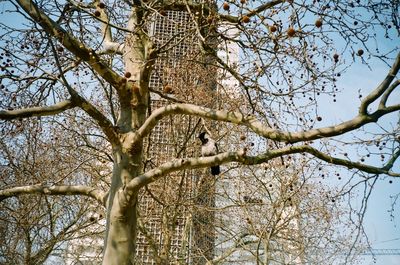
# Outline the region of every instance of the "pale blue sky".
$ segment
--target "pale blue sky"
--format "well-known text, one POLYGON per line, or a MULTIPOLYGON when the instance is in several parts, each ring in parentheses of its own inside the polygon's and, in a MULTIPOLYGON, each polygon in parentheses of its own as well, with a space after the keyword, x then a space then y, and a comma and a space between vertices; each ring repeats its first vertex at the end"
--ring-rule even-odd
MULTIPOLYGON (((367 209, 364 225, 373 248, 396 248, 400 249, 400 207, 398 203, 395 207, 395 219, 391 220, 390 213, 388 212, 391 208, 391 200, 390 196, 400 193, 400 180, 396 179, 392 179, 393 183, 389 185, 389 177, 378 181, 371 195, 367 209)), ((354 64, 338 81, 338 87, 343 88, 343 93, 338 95, 337 102, 333 104, 327 100, 326 104, 320 104, 322 116, 327 117, 325 123, 336 123, 352 117, 357 114, 359 103, 358 97, 360 88, 362 94, 365 95, 379 84, 387 74, 389 67, 375 59, 372 64, 373 69, 371 71, 366 65, 360 64, 358 59, 358 63, 354 64)), ((363 257, 362 265, 372 264, 383 265, 400 265, 400 256, 378 256, 375 264, 371 256, 363 257)), ((400 116, 396 113, 384 119, 383 123, 386 127, 391 124, 395 125, 398 121, 400 116)), ((400 172, 400 163, 398 162, 395 166, 394 170, 400 172)), ((400 99, 399 91, 393 98, 400 99)), ((347 173, 347 177, 351 177, 349 171, 343 171, 347 173)), ((379 164, 379 159, 371 162, 379 164)), ((375 126, 368 126, 373 130, 375 126)), ((354 200, 360 200, 360 196, 354 200)))

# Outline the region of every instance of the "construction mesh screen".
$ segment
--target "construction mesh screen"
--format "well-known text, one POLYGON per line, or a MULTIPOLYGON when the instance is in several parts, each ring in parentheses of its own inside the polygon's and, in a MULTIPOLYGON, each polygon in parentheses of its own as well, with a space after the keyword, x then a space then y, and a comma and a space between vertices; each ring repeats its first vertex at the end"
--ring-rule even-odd
MULTIPOLYGON (((214 250, 214 231, 213 226, 214 216, 211 209, 214 205, 213 181, 207 179, 212 177, 204 170, 184 170, 167 176, 147 186, 139 196, 139 234, 137 239, 136 264, 204 264, 204 260, 212 258, 214 250)), ((196 93, 195 88, 201 84, 203 88, 210 85, 199 77, 199 71, 194 75, 187 69, 199 67, 192 64, 192 59, 201 60, 195 37, 195 29, 188 13, 183 11, 165 11, 163 15, 155 15, 149 24, 149 31, 157 49, 162 47, 163 51, 156 62, 150 82, 150 86, 152 90, 176 96, 182 95, 189 97, 196 93), (168 85, 169 91, 164 90, 168 85)), ((198 118, 179 115, 162 119, 152 131, 145 144, 145 171, 149 170, 174 159, 199 156, 199 144, 197 137, 201 123, 198 118)), ((167 105, 167 101, 157 95, 153 94, 151 100, 151 110, 167 105)))

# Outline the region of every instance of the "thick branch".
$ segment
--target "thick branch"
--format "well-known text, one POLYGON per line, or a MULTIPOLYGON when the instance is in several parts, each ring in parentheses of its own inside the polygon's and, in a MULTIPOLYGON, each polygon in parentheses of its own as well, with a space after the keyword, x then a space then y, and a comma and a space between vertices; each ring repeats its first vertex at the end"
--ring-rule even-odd
POLYGON ((393 157, 385 166, 381 167, 376 167, 364 164, 357 162, 353 162, 348 160, 332 157, 324 153, 319 151, 311 146, 303 145, 304 146, 291 147, 292 151, 296 151, 296 153, 305 152, 310 154, 326 162, 331 164, 344 166, 350 169, 355 168, 367 173, 376 174, 384 174, 395 177, 400 177, 400 173, 392 172, 391 170, 395 161, 400 154, 399 150, 393 157))
POLYGON ((399 110, 395 107, 376 112, 371 115, 359 115, 352 119, 334 126, 326 127, 300 132, 286 132, 271 128, 265 125, 254 117, 252 116, 246 116, 238 112, 230 112, 219 110, 215 110, 190 104, 173 104, 155 110, 148 118, 145 122, 135 133, 131 133, 128 137, 130 137, 130 144, 134 144, 138 140, 146 136, 156 126, 157 122, 168 115, 179 114, 191 115, 213 120, 228 122, 245 126, 249 128, 259 135, 269 139, 280 141, 293 143, 318 139, 340 135, 358 128, 369 123, 375 122, 384 115, 399 110))
MULTIPOLYGON (((399 52, 394 63, 388 73, 386 77, 379 86, 366 97, 362 102, 359 110, 360 114, 367 114, 367 109, 369 105, 377 99, 384 93, 386 92, 389 86, 392 82, 398 72, 400 68, 400 54, 399 52)), ((386 103, 387 98, 384 102, 386 103)))
POLYGON ((56 64, 60 72, 61 79, 64 85, 66 86, 69 93, 75 104, 85 111, 88 115, 94 119, 108 138, 112 145, 116 145, 119 144, 119 138, 115 130, 112 125, 111 121, 104 115, 93 105, 84 98, 72 87, 70 85, 65 77, 64 72, 61 65, 54 45, 50 36, 49 41, 52 47, 54 53, 56 64))
POLYGON ((399 79, 394 82, 393 83, 385 92, 382 97, 379 104, 379 109, 384 109, 386 106, 387 101, 392 92, 394 91, 396 87, 400 85, 400 79, 399 79))
POLYGON ((110 142, 113 146, 118 145, 120 144, 119 137, 110 120, 92 104, 82 97, 79 96, 79 97, 77 105, 82 109, 92 118, 93 118, 105 134, 110 142))
POLYGON ((53 36, 66 48, 75 55, 85 61, 88 62, 91 67, 109 83, 114 87, 118 88, 123 78, 121 77, 100 60, 100 59, 93 51, 89 49, 82 43, 73 37, 58 24, 41 11, 33 1, 27 0, 17 0, 18 3, 29 16, 35 21, 40 24, 45 31, 52 36, 53 36))
POLYGON ((227 152, 219 154, 214 156, 193 158, 178 159, 168 162, 137 177, 130 181, 126 187, 127 190, 134 192, 146 185, 172 172, 188 169, 202 168, 210 166, 218 165, 236 161, 243 161, 246 153, 242 150, 237 152, 227 152))
POLYGON ((6 189, 4 190, 0 190, 0 201, 1 201, 7 198, 12 197, 29 194, 57 195, 64 195, 68 196, 75 195, 80 195, 90 197, 98 201, 100 204, 105 205, 106 198, 106 194, 100 190, 91 187, 79 185, 75 186, 47 186, 39 184, 35 185, 24 186, 6 189))
POLYGON ((390 113, 397 111, 399 111, 400 109, 400 104, 396 104, 398 105, 394 105, 386 107, 383 109, 379 109, 374 113, 370 116, 376 116, 374 115, 382 116, 387 114, 390 113))
POLYGON ((100 21, 102 25, 101 25, 103 37, 104 38, 103 43, 104 50, 107 52, 112 52, 121 53, 122 49, 122 45, 120 43, 114 42, 113 43, 112 36, 111 27, 109 23, 109 18, 106 12, 106 8, 100 8, 100 3, 102 2, 98 0, 96 1, 95 2, 96 6, 96 10, 100 13, 99 21, 100 21))
POLYGON ((392 169, 395 163, 400 156, 400 147, 392 156, 388 161, 386 164, 383 168, 387 170, 388 170, 392 169))
POLYGON ((365 111, 361 111, 383 94, 384 103, 386 103, 387 98, 397 85, 396 82, 389 87, 390 83, 393 79, 400 69, 400 52, 395 62, 390 70, 388 75, 379 87, 370 93, 361 105, 359 114, 352 119, 333 126, 326 127, 299 132, 284 132, 267 126, 252 116, 245 116, 241 113, 237 112, 230 112, 211 109, 190 104, 179 104, 169 105, 155 110, 135 133, 128 134, 128 144, 132 146, 137 141, 148 135, 151 130, 155 127, 158 121, 168 115, 179 114, 191 115, 218 121, 223 121, 245 126, 249 128, 259 135, 272 140, 294 143, 302 141, 307 141, 340 135, 357 129, 369 123, 377 122, 379 118, 385 115, 399 110, 399 105, 395 105, 388 107, 382 106, 372 114, 369 114, 365 111))
MULTIPOLYGON (((338 165, 344 166, 348 168, 355 168, 367 173, 376 174, 384 174, 395 177, 400 177, 400 173, 396 173, 391 171, 393 164, 400 155, 400 150, 395 153, 392 158, 385 166, 381 168, 330 156, 308 145, 303 145, 299 146, 291 146, 266 152, 257 156, 247 156, 244 150, 236 152, 226 152, 214 156, 193 158, 178 159, 165 163, 160 166, 145 173, 135 178, 128 183, 122 192, 124 195, 120 197, 129 201, 132 196, 137 193, 140 188, 168 175, 170 173, 186 169, 190 169, 201 168, 233 162, 239 162, 246 165, 254 165, 267 162, 272 159, 295 153, 308 153, 328 163, 338 165)), ((126 201, 121 205, 129 205, 126 201)))
POLYGON ((60 102, 51 106, 41 107, 35 107, 13 110, 1 110, 0 113, 0 119, 7 120, 11 120, 21 118, 33 117, 44 116, 48 116, 57 114, 69 109, 70 109, 76 106, 71 100, 67 100, 60 102))
POLYGON ((400 177, 400 173, 392 172, 391 170, 395 162, 400 155, 400 149, 395 153, 385 166, 381 167, 376 167, 348 160, 333 157, 326 154, 308 145, 301 145, 297 146, 291 146, 274 150, 272 150, 260 155, 251 157, 247 156, 242 158, 242 163, 249 165, 260 164, 268 161, 274 158, 282 157, 283 156, 298 153, 308 153, 318 158, 319 159, 331 164, 344 166, 348 168, 355 168, 367 173, 376 174, 384 174, 395 177, 400 177))

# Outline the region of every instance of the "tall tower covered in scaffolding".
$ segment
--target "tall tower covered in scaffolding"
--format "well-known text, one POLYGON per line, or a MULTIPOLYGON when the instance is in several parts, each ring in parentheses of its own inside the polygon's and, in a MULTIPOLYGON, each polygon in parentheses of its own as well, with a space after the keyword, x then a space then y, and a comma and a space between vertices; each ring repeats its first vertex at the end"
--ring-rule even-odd
MULTIPOLYGON (((213 227, 214 215, 210 209, 215 203, 213 181, 207 181, 212 177, 203 170, 185 170, 168 176, 148 186, 139 198, 139 235, 137 241, 136 264, 203 264, 214 256, 214 231, 213 227)), ((156 48, 164 49, 156 61, 150 85, 151 91, 151 106, 152 110, 170 103, 178 99, 200 105, 212 107, 216 97, 207 92, 215 93, 215 72, 210 69, 203 54, 198 47, 197 31, 199 27, 194 23, 195 15, 184 10, 163 10, 152 17, 148 24, 150 36, 154 42, 156 48)), ((145 145, 145 170, 149 170, 175 158, 193 157, 199 155, 199 144, 196 139, 202 124, 199 119, 184 116, 161 120, 148 138, 145 145)))

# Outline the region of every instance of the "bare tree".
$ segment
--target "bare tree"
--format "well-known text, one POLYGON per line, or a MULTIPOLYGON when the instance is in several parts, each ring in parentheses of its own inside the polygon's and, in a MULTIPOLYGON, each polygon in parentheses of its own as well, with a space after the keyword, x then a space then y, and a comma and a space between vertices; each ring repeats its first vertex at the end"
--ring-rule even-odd
MULTIPOLYGON (((104 243, 103 264, 133 264, 138 230, 143 228, 138 222, 138 196, 148 185, 167 180, 179 172, 228 164, 234 162, 255 168, 291 164, 296 166, 298 157, 306 157, 305 161, 343 167, 366 183, 380 175, 399 178, 400 174, 392 169, 400 154, 398 128, 378 124, 381 119, 399 112, 400 105, 395 95, 400 82, 397 77, 400 66, 399 46, 389 51, 378 45, 382 36, 399 43, 399 1, 355 1, 343 3, 339 1, 242 1, 237 2, 179 1, 44 1, 16 0, 2 2, 2 8, 9 17, 19 17, 21 23, 1 22, 1 128, 5 136, 2 151, 2 205, 13 206, 17 196, 35 194, 46 200, 47 196, 87 196, 106 208, 107 222, 104 243), (319 105, 324 104, 324 96, 335 97, 342 91, 335 85, 341 73, 354 63, 368 63, 368 58, 378 58, 390 66, 387 75, 376 88, 369 88, 367 95, 360 95, 359 110, 351 119, 320 128, 319 105), (183 141, 184 156, 179 152, 164 159, 149 157, 151 142, 144 142, 160 123, 170 119, 173 128, 191 122, 194 134, 198 118, 204 120, 203 126, 210 129, 216 138, 227 144, 219 155, 199 158, 194 142, 183 141), (32 140, 21 136, 37 123, 45 144, 58 146, 52 154, 57 163, 48 163, 46 179, 37 178, 24 171, 28 179, 22 182, 12 170, 11 161, 26 162, 36 170, 35 155, 23 157, 32 140), (340 144, 339 137, 369 130, 368 124, 380 125, 384 132, 340 144), (340 149, 353 147, 381 157, 382 164, 368 164, 363 157, 351 157, 340 149), (76 175, 62 173, 62 181, 57 181, 59 172, 50 170, 54 166, 69 170, 84 162, 85 157, 95 160, 89 170, 83 164, 76 175), (156 21, 171 22, 170 27, 176 29, 175 34, 155 34, 156 21), (111 182, 105 178, 106 169, 92 170, 98 166, 106 168, 107 163, 112 164, 111 182), (252 139, 240 144, 241 133, 251 131, 252 139), (177 9, 185 12, 185 20, 174 20, 177 9), (167 103, 159 106, 150 103, 162 98, 167 103), (10 148, 18 150, 8 158, 3 158, 10 148), (175 49, 182 43, 189 43, 184 50, 175 49), (150 84, 155 76, 161 81, 156 85, 150 84), (377 144, 377 149, 371 149, 370 144, 377 144), (183 122, 177 122, 179 116, 183 122)), ((252 240, 265 241, 264 251, 272 246, 270 242, 285 234, 251 226, 252 240)), ((276 216, 285 197, 278 203, 273 200, 265 206, 277 205, 276 212, 258 217, 279 225, 276 216)), ((160 254, 160 263, 169 259, 160 254)))
POLYGON ((64 194, 72 181, 76 183, 83 182, 101 186, 101 174, 107 174, 110 170, 99 162, 98 153, 92 151, 89 155, 74 149, 69 142, 71 138, 66 134, 58 134, 50 129, 48 134, 45 130, 50 128, 40 125, 43 121, 35 119, 29 126, 20 121, 16 127, 3 128, 4 133, 0 139, 1 149, 1 184, 2 188, 20 186, 21 196, 8 199, 2 204, 1 223, 2 232, 5 239, 1 245, 2 263, 11 264, 42 264, 50 255, 61 254, 66 243, 79 237, 102 234, 102 230, 92 231, 87 231, 87 226, 93 226, 92 214, 93 210, 93 202, 89 204, 77 197, 53 196, 46 196, 55 191, 47 191, 48 187, 57 185, 64 194), (86 177, 86 172, 90 172, 92 180, 86 177), (24 195, 22 194, 37 193, 37 195, 24 195))

